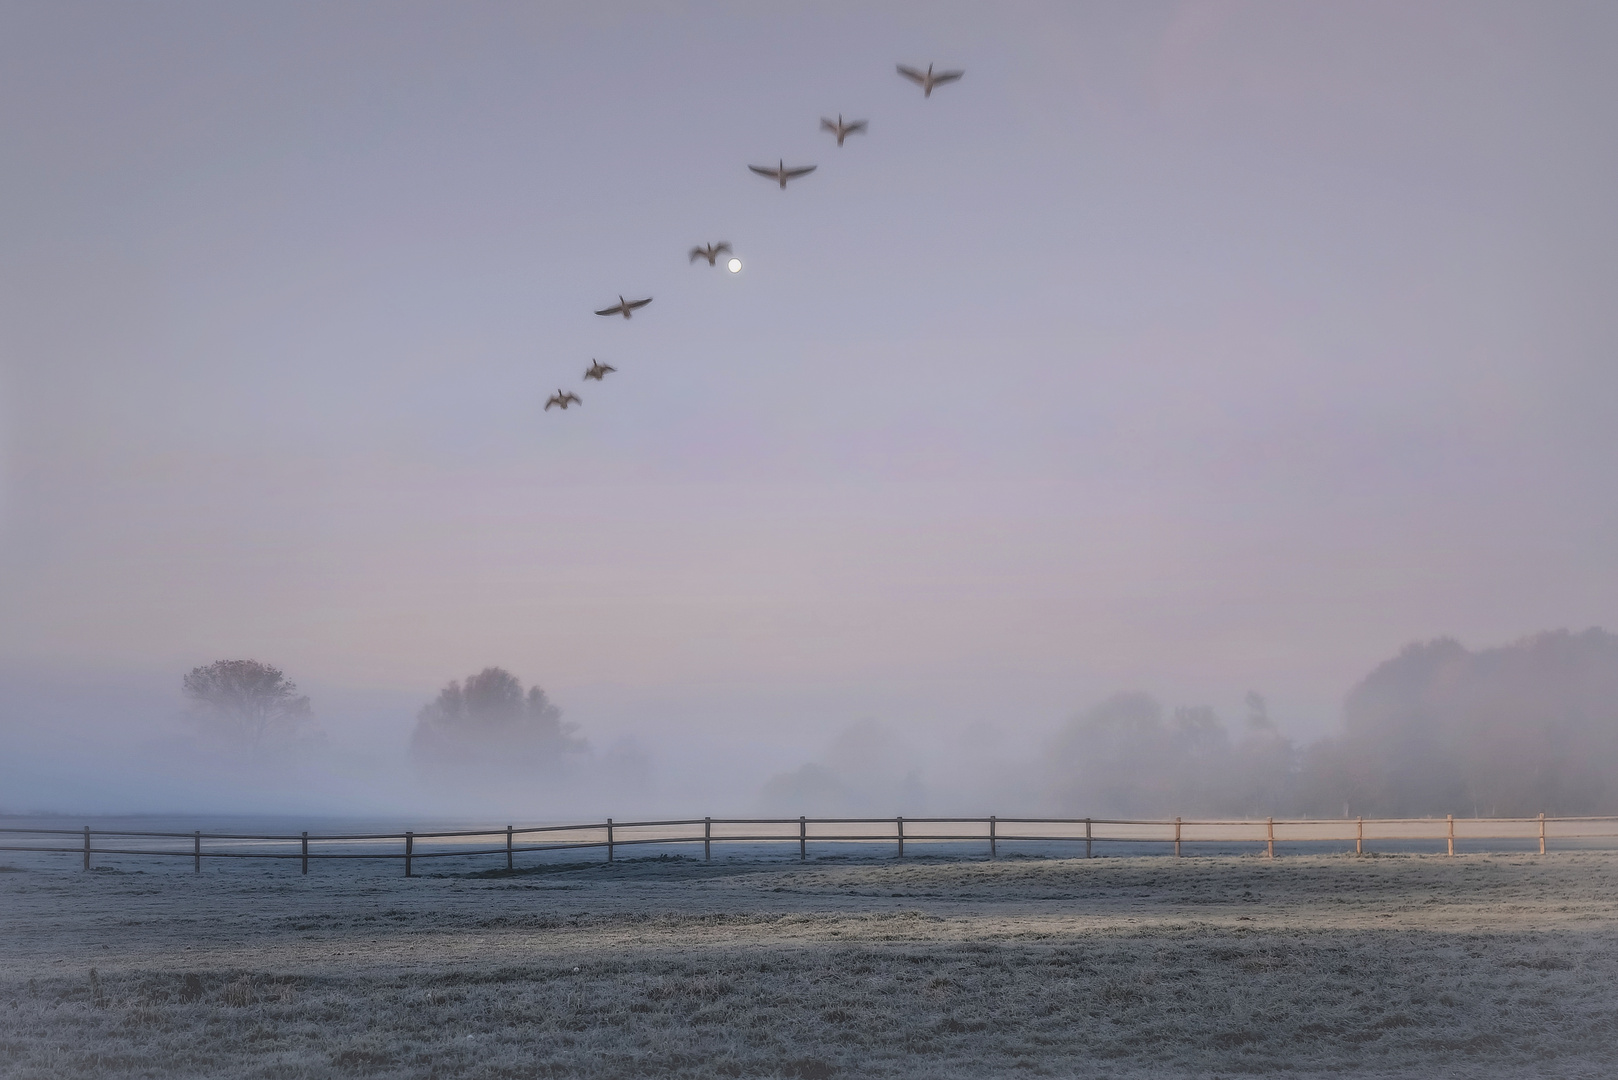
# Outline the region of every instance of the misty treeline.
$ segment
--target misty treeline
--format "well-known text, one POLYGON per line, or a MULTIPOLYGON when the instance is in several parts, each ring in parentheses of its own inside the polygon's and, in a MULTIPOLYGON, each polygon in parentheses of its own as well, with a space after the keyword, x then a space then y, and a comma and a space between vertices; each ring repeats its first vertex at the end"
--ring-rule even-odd
MULTIPOLYGON (((1069 719, 1031 757, 999 757, 992 730, 975 747, 941 748, 931 739, 918 746, 887 725, 868 719, 844 729, 819 759, 782 774, 738 777, 735 786, 703 786, 703 799, 732 800, 750 790, 757 809, 774 814, 1047 813, 1066 816, 1232 816, 1569 815, 1618 813, 1618 637, 1600 630, 1546 632, 1502 647, 1471 651, 1449 638, 1411 645, 1369 673, 1346 696, 1338 735, 1301 745, 1284 734, 1261 695, 1249 693, 1242 715, 1229 720, 1207 706, 1168 707, 1144 692, 1114 695, 1069 719)), ((409 742, 415 774, 454 808, 496 795, 518 809, 543 796, 552 813, 567 816, 618 806, 626 799, 646 807, 658 796, 647 757, 630 741, 597 755, 544 692, 497 666, 447 684, 419 710, 409 742)), ((215 739, 273 763, 320 745, 309 699, 276 667, 243 659, 195 668, 183 681, 196 721, 215 739)))
POLYGON ((619 735, 598 749, 582 736, 540 685, 527 686, 509 670, 492 665, 447 683, 415 707, 390 707, 361 736, 350 705, 312 702, 279 667, 257 660, 222 660, 194 669, 183 678, 189 731, 163 744, 162 768, 182 761, 184 784, 171 790, 200 791, 234 810, 249 807, 297 809, 311 803, 364 814, 381 807, 446 816, 575 819, 625 813, 630 805, 650 814, 662 806, 649 759, 633 736, 619 735))
POLYGON ((567 756, 587 750, 587 743, 576 735, 576 726, 562 723, 562 712, 537 684, 525 691, 519 678, 499 667, 488 667, 462 681, 452 681, 418 713, 412 740, 412 755, 417 764, 428 772, 451 774, 523 771, 555 772, 567 756))
MULTIPOLYGON (((519 678, 494 665, 459 681, 452 681, 418 712, 411 740, 411 757, 428 774, 462 774, 554 771, 568 755, 588 750, 588 744, 575 734, 575 725, 562 723, 561 711, 538 684, 525 690, 519 678)), ((194 669, 183 678, 183 690, 191 707, 190 718, 210 742, 272 758, 282 757, 299 742, 318 741, 310 699, 277 667, 254 660, 222 660, 194 669)))
POLYGON ((1264 699, 1254 692, 1247 695, 1248 716, 1234 735, 1214 710, 1206 706, 1180 707, 1168 712, 1158 700, 1143 693, 1125 693, 1110 697, 1072 719, 1050 744, 1044 759, 1046 801, 1065 812, 1153 817, 1189 813, 1237 816, 1285 805, 1297 778, 1297 752, 1269 717, 1264 699))
POLYGON ((1515 815, 1542 812, 1560 816, 1618 812, 1618 636, 1594 628, 1575 635, 1566 631, 1539 634, 1508 646, 1471 652, 1449 638, 1412 646, 1377 668, 1350 692, 1345 705, 1342 736, 1309 747, 1301 772, 1315 807, 1347 802, 1387 814, 1461 813, 1515 815))
POLYGON ((1234 730, 1207 707, 1167 709, 1146 694, 1120 694, 1075 717, 1052 743, 1045 764, 1050 807, 1073 813, 1338 816, 1595 814, 1618 812, 1618 637, 1600 630, 1545 632, 1507 646, 1471 652, 1450 638, 1409 646, 1361 680, 1346 697, 1340 735, 1300 747, 1279 732, 1258 695, 1248 695, 1248 714, 1234 730))
POLYGON ((1618 814, 1618 636, 1594 630, 1546 632, 1503 647, 1470 651, 1449 638, 1411 645, 1367 675, 1347 694, 1338 735, 1302 745, 1284 735, 1261 695, 1248 693, 1242 716, 1229 720, 1207 706, 1168 707, 1148 693, 1118 693, 1075 715, 1044 742, 1034 759, 994 759, 992 739, 953 754, 973 763, 952 773, 915 766, 926 754, 874 720, 847 727, 817 760, 771 778, 762 787, 762 808, 780 814, 1046 813, 1060 816, 1185 817, 1501 815, 1618 814))
POLYGON ((868 718, 845 727, 830 744, 821 761, 811 762, 766 780, 759 799, 767 812, 785 815, 814 814, 886 816, 898 812, 911 813, 928 808, 933 802, 920 770, 912 761, 913 748, 888 726, 868 718))

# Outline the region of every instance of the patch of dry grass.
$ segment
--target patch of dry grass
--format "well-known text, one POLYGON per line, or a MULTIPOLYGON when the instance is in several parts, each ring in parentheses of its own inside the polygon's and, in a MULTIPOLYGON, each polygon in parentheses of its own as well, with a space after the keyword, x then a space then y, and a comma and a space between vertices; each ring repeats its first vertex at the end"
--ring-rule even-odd
POLYGON ((318 880, 243 868, 205 875, 20 873, 0 883, 0 1074, 17 1077, 621 1077, 1196 1076, 1274 1073, 1292 1076, 1611 1076, 1618 1031, 1618 856, 1595 854, 1551 857, 1009 860, 998 863, 616 864, 513 877, 405 879, 333 872, 318 880))

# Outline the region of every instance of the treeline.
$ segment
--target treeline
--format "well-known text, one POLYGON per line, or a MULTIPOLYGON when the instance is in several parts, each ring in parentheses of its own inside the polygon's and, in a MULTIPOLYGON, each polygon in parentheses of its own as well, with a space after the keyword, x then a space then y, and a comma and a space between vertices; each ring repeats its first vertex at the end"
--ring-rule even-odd
MULTIPOLYGON (((566 754, 588 749, 573 725, 562 723, 561 711, 536 684, 525 691, 519 679, 500 667, 488 667, 462 681, 453 680, 418 712, 411 742, 412 758, 427 770, 534 768, 548 766, 566 754)), ((193 669, 182 681, 192 723, 210 739, 252 752, 278 752, 314 729, 311 702, 278 667, 253 660, 223 660, 193 669)))
MULTIPOLYGON (((776 813, 1048 812, 1076 816, 1274 816, 1574 815, 1618 813, 1618 636, 1593 629, 1543 633, 1503 647, 1472 651, 1447 638, 1410 646, 1368 674, 1346 696, 1339 735, 1301 746, 1284 735, 1258 694, 1248 694, 1244 716, 1232 724, 1207 706, 1169 708, 1145 693, 1118 694, 1075 716, 1047 743, 1037 761, 1013 760, 994 766, 964 747, 953 755, 957 775, 932 785, 916 751, 874 720, 852 725, 835 742, 824 760, 751 783, 760 807, 776 813)), ((633 746, 595 754, 539 686, 527 688, 505 669, 491 667, 448 684, 418 712, 410 741, 414 770, 426 786, 457 798, 486 795, 624 798, 645 796, 649 765, 633 746)), ((279 669, 252 661, 221 661, 192 671, 183 682, 194 718, 214 740, 263 761, 286 761, 294 751, 312 755, 320 740, 310 702, 279 669)))
POLYGON ((1050 747, 1045 785, 1052 809, 1077 813, 1337 816, 1597 814, 1618 813, 1618 636, 1593 628, 1582 633, 1548 632, 1499 648, 1470 651, 1449 638, 1412 645, 1368 674, 1346 697, 1340 735, 1300 747, 1280 734, 1257 695, 1250 695, 1246 721, 1234 732, 1207 707, 1168 710, 1146 694, 1118 695, 1075 717, 1050 747))
POLYGON ((1541 634, 1504 647, 1471 652, 1448 638, 1410 647, 1366 676, 1347 696, 1341 736, 1310 747, 1303 772, 1316 806, 1344 801, 1384 814, 1470 813, 1488 815, 1522 815, 1542 812, 1563 816, 1618 812, 1618 637, 1595 628, 1576 634, 1563 631, 1541 634))
POLYGON ((411 714, 398 715, 398 732, 408 749, 407 763, 398 761, 393 741, 385 754, 363 757, 340 745, 334 747, 322 731, 320 709, 278 667, 252 660, 222 660, 193 670, 183 679, 189 718, 198 735, 187 749, 203 756, 207 772, 236 777, 239 784, 290 792, 296 784, 304 796, 372 799, 450 816, 492 814, 573 816, 612 813, 641 796, 648 787, 649 764, 633 742, 622 738, 598 752, 540 686, 528 686, 505 668, 491 666, 446 684, 411 714))
POLYGON ((1263 698, 1248 694, 1248 714, 1241 729, 1234 735, 1213 709, 1203 706, 1166 709, 1155 698, 1143 693, 1125 693, 1109 698, 1074 718, 1053 741, 1044 757, 1044 788, 1051 807, 1064 813, 1158 818, 1178 814, 1241 816, 1291 804, 1299 777, 1297 750, 1269 718, 1263 698))

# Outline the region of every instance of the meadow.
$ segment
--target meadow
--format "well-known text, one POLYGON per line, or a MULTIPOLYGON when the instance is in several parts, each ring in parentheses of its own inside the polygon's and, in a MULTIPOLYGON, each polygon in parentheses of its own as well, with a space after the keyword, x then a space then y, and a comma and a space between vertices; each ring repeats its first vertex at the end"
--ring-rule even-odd
POLYGON ((123 866, 80 873, 61 865, 15 864, 0 879, 0 1074, 25 1080, 89 1077, 800 1077, 1175 1077, 1240 1076, 1607 1077, 1618 1062, 1618 853, 1555 854, 1066 858, 861 858, 696 860, 670 857, 548 865, 515 872, 446 872, 405 880, 392 865, 348 864, 302 877, 281 864, 230 864, 191 872, 123 866))

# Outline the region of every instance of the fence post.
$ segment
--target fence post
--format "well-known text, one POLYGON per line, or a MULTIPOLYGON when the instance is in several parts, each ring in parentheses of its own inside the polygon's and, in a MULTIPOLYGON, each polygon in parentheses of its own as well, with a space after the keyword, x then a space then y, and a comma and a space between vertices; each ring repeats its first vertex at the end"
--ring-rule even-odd
POLYGON ((1176 816, 1175 822, 1174 843, 1174 853, 1176 858, 1181 857, 1181 839, 1182 819, 1176 816))
POLYGON ((1085 818, 1085 850, 1087 859, 1092 857, 1092 822, 1090 818, 1085 818))
POLYGON ((806 818, 801 815, 799 820, 800 828, 800 861, 806 860, 806 818))
POLYGON ((413 832, 408 831, 405 835, 405 877, 413 877, 412 870, 413 838, 413 832))
POLYGON ((1267 819, 1267 858, 1273 858, 1274 854, 1274 822, 1273 817, 1267 819))
POLYGON ((508 872, 512 872, 514 868, 513 855, 513 826, 508 824, 506 832, 506 868, 508 872))
POLYGON ((201 857, 201 838, 200 829, 194 832, 194 873, 200 873, 201 857))
POLYGON ((904 853, 904 840, 903 815, 896 817, 896 822, 898 846, 898 857, 903 859, 904 853))
POLYGON ((1363 854, 1363 825, 1364 821, 1363 816, 1357 817, 1356 846, 1356 855, 1363 854))
POLYGON ((309 858, 308 847, 308 831, 303 831, 301 837, 301 871, 303 875, 307 875, 309 858))
POLYGON ((992 860, 997 858, 997 841, 996 832, 997 820, 995 816, 991 814, 989 822, 990 855, 992 860))
POLYGON ((612 818, 608 817, 606 821, 607 843, 607 858, 609 863, 614 862, 614 831, 612 818))
POLYGON ((1454 818, 1452 814, 1447 816, 1447 853, 1450 857, 1454 855, 1454 818))
POLYGON ((87 872, 90 868, 91 844, 90 829, 87 825, 84 829, 83 856, 83 869, 87 872))
POLYGON ((712 821, 711 817, 705 817, 704 822, 704 861, 711 861, 711 827, 712 821))
POLYGON ((1546 815, 1542 812, 1538 815, 1539 829, 1539 854, 1544 855, 1546 851, 1546 815))

